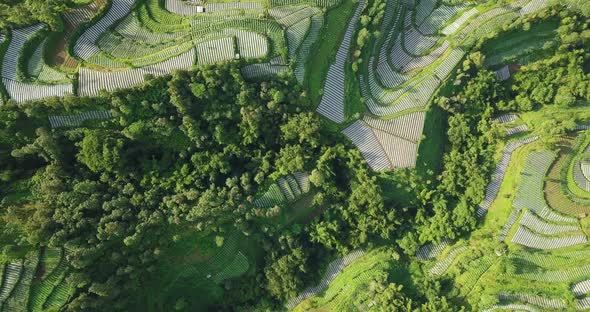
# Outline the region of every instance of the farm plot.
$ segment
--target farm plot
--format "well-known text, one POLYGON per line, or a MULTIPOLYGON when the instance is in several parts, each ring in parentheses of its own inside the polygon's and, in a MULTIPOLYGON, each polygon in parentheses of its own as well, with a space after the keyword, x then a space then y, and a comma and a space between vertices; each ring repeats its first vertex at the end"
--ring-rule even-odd
POLYGON ((463 10, 467 8, 467 6, 463 5, 448 6, 443 4, 434 10, 432 12, 419 26, 418 29, 421 33, 427 35, 431 35, 436 33, 450 20, 457 14, 463 10))
POLYGON ((14 289, 20 280, 21 279, 21 275, 23 271, 23 263, 8 263, 3 269, 2 281, 1 285, 0 294, 0 308, 3 304, 8 298, 12 293, 14 289))
POLYGON ((532 0, 526 4, 523 8, 519 10, 519 14, 522 16, 534 13, 542 9, 548 4, 548 0, 532 0))
POLYGON ((288 66, 282 65, 274 65, 270 63, 255 63, 257 64, 252 64, 244 66, 241 70, 241 72, 245 79, 251 80, 268 78, 288 71, 288 66))
POLYGON ((284 176, 277 179, 276 182, 271 184, 266 191, 258 198, 253 201, 254 205, 259 208, 271 208, 275 206, 280 206, 298 199, 303 194, 307 193, 310 188, 308 173, 297 172, 292 175, 284 176))
POLYGON ((183 54, 158 64, 152 65, 142 68, 117 72, 103 72, 83 67, 80 69, 79 78, 80 82, 79 93, 82 96, 97 96, 101 90, 112 91, 116 89, 127 88, 141 84, 145 81, 145 75, 148 74, 155 76, 160 76, 172 73, 175 70, 190 68, 193 64, 195 59, 195 51, 192 49, 183 54))
MULTIPOLYGON (((44 24, 38 24, 22 29, 15 29, 12 33, 12 39, 4 56, 2 70, 2 81, 8 93, 9 97, 17 102, 21 102, 55 96, 62 96, 73 93, 72 86, 70 83, 65 84, 47 85, 28 83, 21 80, 18 73, 18 67, 20 55, 25 44, 32 36, 43 28, 44 24)), ((46 69, 44 75, 53 77, 55 74, 46 69)), ((43 66, 39 65, 39 75, 43 70, 43 66)))
POLYGON ((324 87, 324 93, 317 110, 320 114, 334 122, 339 123, 344 122, 345 78, 345 67, 348 57, 354 31, 362 10, 364 6, 365 0, 360 0, 355 11, 353 16, 349 22, 346 32, 336 55, 334 63, 330 65, 324 87))
POLYGON ((574 283, 571 287, 571 291, 577 296, 581 296, 590 293, 590 280, 585 280, 580 282, 574 283))
POLYGON ((581 231, 580 225, 570 224, 557 224, 548 222, 540 218, 532 213, 528 210, 526 210, 520 220, 520 224, 531 230, 535 232, 544 235, 555 235, 567 233, 572 232, 581 231))
POLYGON ((464 293, 468 293, 477 283, 482 276, 484 274, 496 263, 497 257, 493 254, 487 254, 482 256, 475 259, 468 264, 469 270, 456 277, 456 287, 464 293))
POLYGON ((529 209, 542 218, 552 222, 575 223, 577 222, 575 218, 564 216, 549 208, 543 195, 544 178, 550 166, 553 162, 555 158, 555 154, 547 150, 543 150, 532 153, 527 157, 523 171, 521 175, 521 182, 517 189, 513 203, 513 207, 519 211, 525 208, 529 209))
MULTIPOLYGON (((345 275, 359 276, 355 273, 358 269, 365 270, 361 267, 355 268, 353 272, 344 269, 365 254, 363 250, 356 250, 331 262, 328 266, 326 272, 319 283, 315 286, 309 287, 304 290, 296 297, 289 300, 284 306, 288 309, 292 309, 300 303, 308 298, 312 297, 319 294, 328 288, 328 286, 341 274, 345 275)), ((327 297, 333 297, 334 294, 325 293, 327 297)), ((345 276, 340 278, 346 278, 345 276)))
POLYGON ((209 41, 201 43, 196 46, 197 60, 199 65, 213 64, 215 63, 234 59, 236 55, 235 50, 234 41, 234 37, 223 38, 209 41))
POLYGON ((405 31, 403 38, 403 44, 405 49, 409 54, 417 56, 422 55, 432 48, 436 43, 439 37, 431 36, 425 36, 421 34, 418 30, 413 27, 405 31))
POLYGON ((387 154, 376 136, 368 125, 362 121, 358 120, 342 131, 342 133, 346 135, 360 151, 362 155, 372 170, 379 171, 388 169, 392 169, 392 164, 387 154))
POLYGON ((550 298, 536 295, 519 293, 510 294, 506 293, 498 294, 498 298, 503 301, 516 301, 526 303, 535 306, 543 308, 552 309, 564 309, 566 306, 564 299, 550 298))
POLYGON ((50 306, 61 306, 60 302, 48 302, 48 300, 54 290, 62 283, 67 272, 68 266, 65 258, 65 254, 61 249, 51 250, 52 249, 46 251, 46 253, 51 253, 47 256, 41 258, 40 265, 44 266, 46 274, 39 280, 34 280, 31 289, 30 294, 29 309, 32 311, 43 311, 44 307, 50 306), (50 261, 54 263, 54 267, 49 267, 50 261))
POLYGON ((366 115, 363 119, 371 128, 386 132, 390 134, 406 140, 408 141, 417 143, 421 139, 423 126, 424 126, 425 112, 414 112, 389 120, 377 119, 366 115))
POLYGON ((424 246, 420 247, 416 253, 416 257, 421 261, 422 261, 433 258, 438 257, 448 245, 452 243, 452 240, 445 238, 440 243, 436 244, 432 243, 428 243, 424 246))
POLYGON ((588 177, 590 176, 590 166, 584 161, 576 159, 573 165, 573 179, 578 187, 587 192, 590 192, 590 181, 588 177))
POLYGON ((39 256, 37 252, 30 252, 23 262, 23 268, 19 280, 8 297, 3 303, 1 307, 3 311, 20 311, 23 307, 27 307, 28 304, 30 287, 36 271, 39 260, 39 256))
POLYGON ((38 80, 41 82, 54 83, 67 81, 68 77, 63 73, 56 70, 52 68, 46 64, 43 57, 47 40, 48 39, 44 39, 35 50, 31 57, 28 61, 27 68, 27 75, 29 78, 38 80))
POLYGON ((501 124, 510 123, 516 121, 518 118, 519 117, 515 114, 505 113, 507 114, 503 114, 492 119, 494 120, 491 121, 496 122, 501 124))
POLYGON ((509 137, 510 136, 521 133, 526 132, 529 130, 528 126, 525 124, 517 126, 506 128, 506 133, 509 137))
POLYGON ((468 11, 465 12, 458 18, 450 24, 445 27, 441 32, 443 34, 448 36, 449 35, 454 34, 457 30, 461 28, 463 24, 478 13, 477 9, 473 8, 468 11))
POLYGON ((311 17, 301 20, 290 27, 286 29, 286 34, 288 45, 289 57, 293 59, 296 57, 297 50, 301 45, 305 38, 311 25, 311 17))
POLYGON ((135 1, 133 0, 113 0, 110 8, 106 14, 96 23, 89 27, 79 38, 75 44, 74 49, 74 53, 83 60, 87 60, 92 56, 101 52, 97 44, 99 37, 104 33, 119 20, 128 15, 135 1))
POLYGON ((48 116, 50 124, 52 128, 71 127, 77 127, 82 125, 85 121, 90 120, 95 120, 108 119, 114 116, 112 114, 110 111, 88 111, 75 115, 48 116))
POLYGON ((462 253, 466 252, 469 248, 466 246, 458 246, 460 247, 453 248, 442 260, 438 261, 429 269, 429 273, 435 275, 441 275, 445 273, 451 265, 457 256, 458 256, 462 253))
POLYGON ((587 242, 586 236, 582 234, 563 236, 555 236, 549 237, 540 235, 522 226, 520 226, 517 230, 512 239, 512 242, 521 245, 532 248, 545 250, 563 248, 573 246, 579 244, 583 244, 587 242))
POLYGON ((309 29, 305 38, 301 44, 297 52, 296 59, 296 63, 294 71, 295 76, 299 83, 303 83, 305 76, 305 64, 308 57, 311 51, 311 48, 316 41, 319 36, 321 28, 323 27, 323 15, 319 14, 310 17, 311 23, 309 29))

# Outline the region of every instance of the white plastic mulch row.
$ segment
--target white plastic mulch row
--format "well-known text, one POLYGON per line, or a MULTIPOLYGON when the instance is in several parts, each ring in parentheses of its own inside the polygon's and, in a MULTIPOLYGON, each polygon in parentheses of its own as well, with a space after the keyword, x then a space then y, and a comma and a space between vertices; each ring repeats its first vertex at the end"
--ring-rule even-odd
POLYGON ((285 16, 282 18, 277 20, 277 22, 285 27, 289 27, 305 19, 317 14, 321 12, 318 8, 312 7, 306 7, 301 10, 296 11, 292 14, 285 16))
POLYGON ((109 111, 88 111, 76 115, 62 116, 50 116, 48 117, 50 124, 52 128, 68 127, 72 127, 79 126, 87 120, 93 120, 108 119, 112 117, 112 113, 109 111))
POLYGON ((156 33, 151 31, 142 25, 137 16, 133 15, 129 15, 119 22, 114 30, 116 32, 125 38, 136 42, 140 42, 146 44, 155 44, 167 41, 170 41, 183 36, 188 33, 182 32, 174 32, 164 33, 160 32, 156 33))
POLYGON ((17 67, 22 48, 28 39, 43 28, 45 27, 44 24, 38 24, 20 29, 14 29, 12 33, 12 38, 4 56, 2 70, 2 78, 14 80, 17 80, 17 67))
POLYGON ((287 201, 293 201, 296 197, 296 195, 295 190, 292 190, 290 185, 287 180, 283 177, 279 177, 276 182, 287 201))
POLYGON ((449 6, 443 4, 437 8, 426 18, 422 24, 419 24, 418 30, 422 33, 426 35, 431 35, 436 33, 450 20, 457 14, 468 7, 464 5, 459 5, 449 6))
POLYGON ((566 305, 565 301, 562 299, 556 299, 543 297, 538 295, 520 294, 521 293, 515 294, 511 294, 503 293, 498 295, 498 298, 502 301, 517 301, 526 303, 543 308, 558 309, 565 309, 566 305))
POLYGON ((473 31, 477 29, 483 24, 497 16, 510 12, 510 10, 506 8, 501 7, 501 8, 492 9, 480 15, 475 18, 458 33, 458 37, 460 40, 464 39, 470 35, 473 31))
POLYGON ((492 175, 492 179, 488 185, 486 189, 484 201, 480 205, 477 212, 478 216, 481 217, 485 214, 490 207, 492 203, 496 198, 498 194, 500 186, 502 182, 507 169, 511 159, 512 153, 518 148, 526 144, 536 141, 539 138, 536 136, 509 142, 505 147, 501 159, 498 163, 494 172, 492 175))
POLYGON ((366 105, 373 114, 377 116, 389 116, 408 110, 422 108, 427 105, 429 100, 438 87, 441 82, 435 77, 428 77, 425 79, 417 86, 408 90, 397 98, 395 102, 391 102, 386 106, 381 105, 373 100, 363 76, 359 76, 359 82, 361 93, 366 102, 366 105))
POLYGON ((528 131, 529 129, 527 125, 525 124, 523 124, 518 126, 506 128, 506 134, 509 136, 524 132, 528 131))
POLYGON ((456 48, 451 51, 435 70, 435 76, 442 81, 446 79, 453 71, 462 59, 465 53, 461 48, 456 48))
MULTIPOLYGON (((549 270, 543 269, 527 271, 516 273, 510 274, 516 277, 522 279, 533 281, 537 281, 551 283, 564 283, 586 277, 590 274, 590 265, 575 266, 577 265, 573 261, 571 266, 565 266, 561 265, 557 270, 549 270)), ((526 261, 529 259, 527 258, 519 258, 526 261)))
POLYGON ((422 136, 422 132, 425 118, 425 112, 414 112, 412 113, 406 114, 396 118, 388 120, 378 119, 366 115, 363 119, 370 127, 386 132, 411 142, 418 142, 422 136))
POLYGON ((395 69, 399 70, 403 69, 406 65, 412 61, 413 57, 407 53, 404 49, 402 45, 402 41, 403 37, 400 33, 395 40, 394 44, 389 54, 389 59, 394 67, 395 69))
POLYGON ((255 79, 268 78, 279 74, 287 71, 289 66, 281 65, 273 65, 270 63, 255 63, 257 64, 252 64, 244 66, 241 70, 241 72, 245 79, 251 79, 249 80, 255 79))
POLYGON ((304 172, 295 172, 293 175, 299 187, 303 193, 307 193, 310 189, 310 184, 309 177, 308 173, 304 172))
POLYGON ((464 13, 452 23, 445 27, 441 32, 442 34, 447 35, 447 36, 455 33, 465 22, 478 13, 478 10, 475 8, 473 8, 468 11, 464 13))
POLYGON ((311 25, 311 18, 306 18, 286 29, 286 35, 288 46, 289 57, 292 59, 295 59, 298 49, 301 45, 304 40, 311 25))
POLYGON ((495 73, 497 77, 500 81, 504 81, 510 78, 511 76, 510 70, 508 65, 506 65, 496 71, 495 73))
POLYGON ((512 238, 512 242, 518 244, 528 247, 538 249, 546 250, 562 248, 572 246, 579 244, 583 244, 587 242, 586 236, 582 234, 577 235, 548 237, 537 234, 529 230, 526 227, 520 226, 512 238))
POLYGON ((571 289, 573 293, 577 296, 581 296, 590 293, 590 280, 586 280, 575 283, 571 287, 571 289))
POLYGON ((340 123, 344 121, 345 76, 345 69, 355 29, 366 0, 360 0, 357 6, 353 16, 349 22, 348 26, 336 55, 335 62, 330 65, 324 86, 323 95, 317 110, 319 113, 334 122, 340 123))
POLYGON ((433 258, 439 256, 446 247, 451 243, 452 243, 452 239, 444 238, 439 244, 429 243, 419 248, 417 252, 416 251, 416 256, 418 260, 422 261, 433 258))
MULTIPOLYGON (((395 30, 398 28, 399 24, 402 20, 403 10, 398 1, 388 1, 384 15, 384 22, 382 23, 381 30, 382 34, 387 34, 379 49, 379 53, 376 57, 376 74, 369 72, 369 74, 376 75, 383 86, 387 88, 394 88, 400 85, 406 81, 407 77, 401 74, 392 68, 390 64, 388 50, 393 39, 401 41, 400 37, 395 30), (393 14, 397 12, 395 16, 393 14)), ((401 52, 404 55, 395 55, 396 58, 405 55, 407 60, 405 63, 406 64, 412 59, 402 48, 401 52)), ((369 71, 373 71, 373 66, 369 66, 369 71)), ((397 46, 401 49, 401 44, 397 46)))
POLYGON ((84 60, 88 60, 91 56, 100 52, 97 43, 100 36, 105 32, 117 21, 128 15, 131 9, 134 4, 135 0, 113 0, 110 8, 106 14, 96 23, 89 27, 79 38, 74 47, 74 53, 84 60))
POLYGON ((198 9, 197 6, 203 4, 203 1, 198 0, 193 4, 187 2, 189 1, 177 0, 165 0, 165 7, 168 11, 179 15, 188 16, 194 15, 198 13, 198 9))
POLYGON ((519 211, 512 209, 512 210, 502 229, 498 235, 498 240, 503 242, 506 238, 508 235, 508 233, 517 220, 518 219, 519 211))
POLYGON ((39 257, 38 254, 34 254, 24 259, 23 268, 20 274, 20 278, 18 282, 14 287, 12 292, 7 299, 3 302, 2 307, 3 311, 23 311, 22 308, 28 305, 29 294, 33 280, 38 268, 39 257))
POLYGON ((72 25, 78 25, 83 22, 89 20, 95 13, 99 9, 99 5, 98 1, 94 1, 89 4, 80 8, 74 9, 74 10, 63 13, 63 18, 64 16, 65 21, 72 25))
POLYGON ((587 297, 576 301, 576 310, 586 310, 590 309, 590 297, 587 297))
POLYGON ((295 76, 299 83, 302 83, 305 77, 305 63, 311 51, 311 48, 316 41, 319 35, 320 30, 323 26, 323 14, 317 14, 311 17, 311 25, 307 35, 303 41, 297 53, 296 59, 296 63, 294 71, 295 76))
POLYGON ((430 15, 432 13, 436 6, 438 1, 436 0, 420 0, 416 6, 416 10, 415 21, 416 25, 419 25, 425 22, 425 21, 430 15))
POLYGON ((400 69, 401 73, 405 73, 416 69, 425 67, 433 63, 442 56, 446 52, 450 45, 449 41, 444 41, 442 45, 427 55, 415 58, 410 59, 408 63, 404 64, 400 69))
POLYGON ((276 20, 278 20, 286 17, 287 16, 291 15, 298 11, 302 10, 308 7, 308 5, 304 4, 300 4, 302 5, 292 5, 282 6, 272 7, 268 9, 268 12, 269 16, 276 20))
POLYGON ((519 12, 520 16, 531 14, 538 11, 542 9, 548 4, 548 0, 532 0, 522 8, 519 12))
POLYGON ((289 186, 289 187, 293 193, 294 197, 297 198, 303 193, 304 193, 301 189, 297 181, 293 176, 289 175, 282 178, 285 180, 286 180, 289 186))
POLYGON ((426 36, 421 34, 416 28, 412 27, 404 32, 404 46, 407 52, 413 55, 419 56, 423 54, 433 47, 436 43, 439 37, 433 36, 426 36))
POLYGON ((584 162, 580 161, 578 159, 574 161, 573 172, 573 178, 578 187, 588 192, 590 192, 590 180, 584 171, 587 171, 590 177, 589 166, 590 168, 590 166, 584 162))
POLYGON ((288 309, 292 309, 304 300, 308 298, 318 294, 325 290, 328 286, 343 270, 347 266, 365 254, 363 250, 356 250, 348 254, 331 262, 328 266, 326 272, 322 278, 319 284, 315 286, 306 288, 305 290, 296 297, 289 300, 284 306, 288 309))
POLYGON ((242 29, 231 28, 225 29, 220 34, 234 36, 236 41, 236 45, 240 55, 240 58, 245 59, 256 58, 260 58, 264 57, 268 55, 268 43, 266 37, 258 33, 242 29))
POLYGON ((47 85, 30 84, 7 79, 2 79, 10 98, 18 102, 22 102, 52 97, 61 97, 66 95, 73 94, 73 88, 71 84, 47 85))
POLYGON ((195 56, 195 49, 189 51, 160 63, 141 68, 118 72, 107 72, 97 71, 84 67, 80 68, 79 77, 79 95, 84 96, 95 96, 99 94, 100 90, 111 91, 122 88, 127 88, 144 83, 144 75, 149 74, 157 77, 171 73, 175 70, 186 69, 190 68, 194 64, 195 56))
POLYGON ((443 260, 438 261, 433 265, 429 271, 430 274, 436 275, 440 275, 446 272, 457 256, 466 251, 467 251, 468 247, 466 246, 461 246, 456 248, 455 248, 451 251, 446 256, 443 260))
POLYGON ((502 311, 522 311, 533 312, 537 312, 538 310, 528 305, 522 304, 506 304, 504 305, 494 305, 491 307, 484 310, 482 311, 485 312, 489 312, 501 310, 502 311))
POLYGON ((569 224, 560 224, 550 223, 538 217, 532 213, 528 209, 523 215, 520 220, 520 224, 537 233, 545 235, 554 235, 566 233, 571 232, 580 231, 581 229, 579 225, 569 224))
POLYGON ((234 59, 236 57, 233 37, 227 37, 201 43, 196 46, 197 62, 199 65, 212 64, 219 62, 230 60, 234 59))
POLYGON ((24 266, 20 263, 8 263, 4 269, 5 269, 4 273, 2 277, 0 292, 0 305, 6 300, 16 285, 20 278, 24 266))
POLYGON ((492 119, 493 122, 496 122, 501 124, 508 123, 512 122, 517 120, 518 116, 516 114, 506 113, 507 114, 503 114, 492 119))
POLYGON ((176 14, 186 16, 191 16, 197 14, 199 14, 198 10, 198 6, 202 6, 206 12, 211 12, 227 10, 240 9, 261 9, 262 7, 261 3, 257 2, 243 2, 221 3, 216 3, 204 4, 203 1, 197 1, 193 4, 188 3, 187 1, 177 0, 165 0, 165 8, 169 11, 176 14))
POLYGON ((371 128, 362 121, 358 120, 342 131, 353 143, 358 148, 372 170, 378 171, 392 169, 392 165, 386 153, 375 134, 373 132, 371 128))
POLYGON ((584 177, 587 181, 590 181, 590 163, 588 160, 584 160, 580 162, 580 168, 584 177))
POLYGON ((416 163, 418 148, 418 143, 408 141, 386 132, 373 128, 372 130, 387 156, 394 169, 397 168, 407 168, 414 167, 416 163))
MULTIPOLYGON (((5 40, 5 36, 1 31, 0 33, 0 44, 2 44, 5 40)), ((3 103, 3 99, 1 95, 0 97, 0 105, 4 104, 3 103)), ((1 79, 0 81, 1 83, 1 79)))

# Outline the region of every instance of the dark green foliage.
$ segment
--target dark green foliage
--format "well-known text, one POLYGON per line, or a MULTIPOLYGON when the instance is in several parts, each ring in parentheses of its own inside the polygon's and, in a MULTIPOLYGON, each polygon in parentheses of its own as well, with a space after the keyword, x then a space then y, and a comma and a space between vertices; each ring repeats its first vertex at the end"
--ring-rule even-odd
POLYGON ((52 29, 61 29, 61 19, 59 14, 76 5, 73 0, 26 0, 22 1, 8 0, 0 0, 0 28, 4 28, 10 26, 19 26, 17 27, 27 26, 39 22, 47 23, 52 29))
MULTIPOLYGON (((309 230, 295 224, 286 229, 255 215, 251 200, 278 176, 304 171, 323 175, 316 198, 323 198, 327 203, 318 223, 335 221, 344 231, 339 231, 337 247, 321 240, 326 247, 344 251, 367 244, 372 236, 387 238, 395 228, 394 212, 383 205, 380 188, 367 172, 367 168, 358 151, 341 145, 328 133, 320 133, 320 120, 310 112, 309 102, 293 79, 280 79, 253 84, 243 81, 235 64, 175 73, 172 78, 153 79, 143 87, 94 99, 63 98, 0 107, 0 119, 3 124, 0 135, 4 155, 2 163, 6 186, 18 179, 33 178, 31 194, 23 204, 34 199, 35 205, 24 215, 15 208, 2 212, 10 219, 19 219, 22 227, 28 229, 22 235, 34 244, 49 242, 53 246, 67 246, 71 251, 69 261, 74 270, 69 278, 78 288, 69 308, 95 311, 106 305, 119 309, 147 305, 141 288, 152 282, 159 262, 174 246, 170 231, 172 225, 205 229, 222 237, 231 230, 246 233, 266 249, 268 256, 255 264, 243 283, 250 286, 255 278, 262 279, 257 289, 238 295, 236 286, 227 290, 233 301, 219 302, 220 307, 252 303, 259 299, 262 289, 269 298, 284 299, 295 295, 304 285, 304 275, 318 268, 318 261, 308 268, 306 263, 328 253, 321 248, 308 248, 315 240, 307 234, 309 230), (69 114, 109 106, 115 116, 112 120, 94 121, 80 128, 48 129, 47 116, 69 114), (345 214, 345 218, 333 218, 345 214)), ((187 298, 179 304, 194 304, 193 298, 187 298)), ((325 207, 319 201, 315 207, 325 207)))

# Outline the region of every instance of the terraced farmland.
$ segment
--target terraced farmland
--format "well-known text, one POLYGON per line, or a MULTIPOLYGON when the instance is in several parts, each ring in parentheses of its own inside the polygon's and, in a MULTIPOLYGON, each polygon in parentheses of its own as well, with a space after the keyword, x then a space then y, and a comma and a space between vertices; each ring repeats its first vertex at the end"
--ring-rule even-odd
POLYGON ((8 48, 3 57, 2 80, 7 92, 7 98, 18 102, 70 94, 86 96, 97 96, 101 90, 110 91, 142 84, 147 76, 159 76, 169 74, 174 70, 189 69, 194 65, 207 65, 225 61, 242 60, 252 64, 244 66, 243 75, 248 79, 269 78, 274 75, 288 71, 292 64, 297 77, 302 80, 305 73, 305 65, 310 49, 317 39, 322 28, 324 12, 322 8, 337 6, 339 1, 324 1, 304 3, 290 2, 272 3, 268 11, 258 2, 226 3, 203 3, 199 6, 179 0, 159 1, 112 0, 112 2, 96 1, 62 15, 69 29, 61 39, 61 51, 45 50, 47 40, 37 40, 38 33, 48 28, 42 24, 10 31, 8 48), (24 47, 37 43, 36 47, 24 61, 26 72, 21 74, 16 70, 24 47), (60 55, 58 60, 44 60, 51 53, 60 55))

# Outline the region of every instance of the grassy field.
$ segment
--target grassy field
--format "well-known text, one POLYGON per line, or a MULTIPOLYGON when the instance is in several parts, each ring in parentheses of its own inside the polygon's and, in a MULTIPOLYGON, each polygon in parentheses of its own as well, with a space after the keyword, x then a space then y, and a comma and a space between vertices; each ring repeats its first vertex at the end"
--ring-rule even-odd
POLYGON ((557 35, 556 30, 559 25, 559 21, 555 19, 551 19, 538 23, 532 24, 529 30, 518 29, 503 33, 496 38, 488 41, 483 45, 481 50, 486 56, 486 66, 494 67, 512 61, 521 56, 532 53, 539 50, 555 46, 548 43, 557 41, 557 35))
MULTIPOLYGON (((314 45, 313 51, 307 61, 306 74, 307 79, 304 83, 306 88, 313 103, 317 106, 320 102, 325 78, 327 74, 329 66, 333 61, 347 27, 349 21, 359 1, 349 0, 344 0, 341 5, 326 12, 324 27, 320 36, 314 45)), ((349 80, 348 85, 351 85, 349 80)))
POLYGON ((338 277, 336 277, 325 291, 304 301, 294 308, 293 311, 353 311, 357 310, 359 305, 370 302, 372 295, 368 290, 370 285, 375 281, 386 282, 383 278, 387 274, 394 279, 389 281, 404 285, 404 288, 412 288, 411 281, 406 278, 408 275, 407 268, 396 260, 398 256, 395 252, 387 248, 378 248, 368 253, 347 266, 338 277))
POLYGON ((148 287, 150 293, 146 294, 147 307, 138 307, 138 310, 158 311, 169 310, 179 299, 184 298, 190 307, 200 307, 204 310, 211 304, 222 301, 224 292, 222 281, 227 278, 233 278, 251 272, 256 263, 260 247, 253 240, 238 233, 215 233, 208 231, 203 232, 187 229, 179 229, 179 234, 175 234, 172 238, 175 242, 164 254, 166 255, 158 269, 157 279, 151 282, 153 287, 148 287), (216 235, 224 238, 223 246, 217 247, 215 243, 216 235))
POLYGON ((435 174, 439 173, 442 168, 442 156, 447 140, 446 132, 447 126, 447 113, 437 105, 432 105, 426 114, 423 133, 423 138, 420 142, 416 164, 416 168, 419 174, 424 175, 431 171, 435 174))

